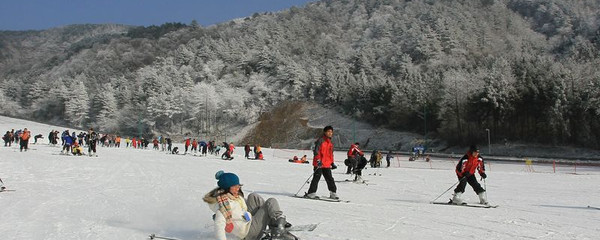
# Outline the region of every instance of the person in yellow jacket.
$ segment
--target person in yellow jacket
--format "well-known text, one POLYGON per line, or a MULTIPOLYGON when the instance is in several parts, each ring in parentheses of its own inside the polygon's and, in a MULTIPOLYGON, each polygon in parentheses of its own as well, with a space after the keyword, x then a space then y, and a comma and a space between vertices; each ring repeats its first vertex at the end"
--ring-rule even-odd
POLYGON ((205 195, 203 199, 214 213, 213 218, 215 223, 214 227, 216 239, 221 240, 234 239, 255 240, 262 239, 264 230, 269 226, 270 234, 270 239, 291 240, 299 239, 287 231, 286 228, 292 225, 287 223, 285 217, 280 209, 278 202, 275 198, 270 198, 265 201, 259 194, 255 193, 249 194, 246 200, 242 191, 238 176, 233 173, 226 173, 222 171, 218 171, 214 176, 218 180, 217 187, 205 195))
POLYGON ((71 150, 73 155, 79 155, 79 156, 83 155, 83 148, 77 143, 79 142, 74 142, 73 147, 72 145, 72 150, 71 150))

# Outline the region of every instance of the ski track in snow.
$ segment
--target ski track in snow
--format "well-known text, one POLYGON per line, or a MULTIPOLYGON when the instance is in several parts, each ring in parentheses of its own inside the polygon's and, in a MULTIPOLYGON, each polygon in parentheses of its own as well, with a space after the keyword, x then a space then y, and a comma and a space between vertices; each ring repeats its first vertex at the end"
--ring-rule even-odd
MULTIPOLYGON (((212 213, 202 201, 202 196, 216 186, 215 171, 222 170, 239 174, 244 193, 259 192, 265 199, 273 197, 278 199, 281 207, 290 222, 299 225, 318 222, 319 226, 312 232, 294 232, 302 239, 559 239, 596 239, 600 228, 599 211, 586 206, 600 206, 600 194, 596 185, 600 180, 600 168, 589 167, 577 169, 578 175, 570 174, 571 169, 562 169, 554 175, 549 166, 534 166, 538 173, 528 173, 522 164, 491 163, 486 181, 490 203, 501 205, 494 209, 471 208, 430 204, 429 202, 457 181, 454 172, 454 161, 433 158, 432 163, 400 161, 393 161, 391 168, 369 169, 363 170, 363 176, 371 185, 336 182, 339 196, 351 203, 335 203, 290 197, 297 192, 311 172, 310 164, 292 164, 287 161, 291 156, 303 154, 307 151, 263 149, 268 159, 264 161, 248 161, 243 158, 243 150, 237 146, 234 161, 224 161, 215 156, 200 157, 165 154, 161 151, 98 147, 98 157, 56 155, 62 148, 47 145, 47 138, 30 147, 36 149, 20 153, 16 147, 0 147, 0 175, 7 188, 17 191, 0 193, 0 232, 3 239, 146 239, 150 233, 181 239, 214 239, 212 213), (382 176, 368 175, 378 171, 382 176)), ((19 124, 45 136, 50 130, 59 128, 20 120, 16 121, 0 121, 0 129, 19 128, 19 124)), ((335 179, 340 181, 354 177, 345 174, 344 158, 345 152, 335 152, 339 168, 333 171, 335 179)), ((467 202, 478 202, 476 195, 468 185, 464 196, 467 202)), ((322 179, 317 195, 328 195, 326 184, 322 179)), ((452 196, 450 191, 437 200, 445 201, 452 196)), ((307 183, 299 192, 304 193, 309 188, 307 183)))

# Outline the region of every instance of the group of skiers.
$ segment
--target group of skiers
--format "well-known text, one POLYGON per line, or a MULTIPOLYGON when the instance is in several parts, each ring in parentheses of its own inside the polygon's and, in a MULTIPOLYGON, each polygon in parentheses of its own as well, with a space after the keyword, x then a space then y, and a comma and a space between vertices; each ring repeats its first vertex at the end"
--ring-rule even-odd
POLYGON ((250 159, 250 152, 253 152, 254 154, 254 159, 259 160, 264 160, 264 157, 260 145, 254 145, 253 149, 252 150, 249 144, 246 144, 244 148, 245 153, 245 157, 246 159, 250 159))
MULTIPOLYGON (((94 155, 97 156, 97 151, 96 147, 99 140, 97 133, 91 127, 87 133, 81 132, 78 135, 74 130, 71 134, 68 129, 63 131, 60 138, 62 142, 62 148, 61 153, 67 155, 69 154, 81 156, 85 154, 83 148, 85 144, 88 148, 88 155, 90 156, 94 155)), ((57 144, 58 131, 50 131, 49 138, 50 144, 57 144)))
MULTIPOLYGON (((226 173, 219 171, 215 176, 218 181, 217 187, 205 195, 204 200, 214 212, 213 217, 215 224, 214 228, 217 239, 228 239, 228 236, 241 239, 280 239, 293 240, 298 239, 286 229, 291 226, 284 217, 277 200, 273 198, 265 200, 256 193, 251 194, 245 199, 237 176, 233 173, 226 173), (264 230, 269 226, 269 231, 264 230)), ((305 194, 304 198, 319 199, 316 193, 321 176, 325 178, 329 192, 329 199, 339 199, 335 182, 331 170, 336 168, 334 163, 333 127, 327 125, 323 130, 323 134, 315 143, 313 150, 313 171, 309 189, 305 194)), ((480 155, 477 147, 472 145, 456 166, 455 172, 459 180, 449 204, 464 204, 461 196, 464 192, 467 183, 472 187, 479 197, 481 204, 488 204, 485 191, 478 182, 474 174, 477 170, 483 179, 487 178, 483 159, 480 155)), ((345 163, 348 167, 346 173, 354 173, 356 176, 355 180, 361 180, 361 172, 367 163, 364 153, 359 147, 359 143, 351 144, 345 163)), ((386 157, 388 164, 393 156, 391 150, 386 157)), ((245 146, 247 158, 249 146, 245 146)), ((373 155, 380 154, 376 150, 373 155)), ((297 161, 297 158, 289 161, 297 161)))
MULTIPOLYGON (((243 239, 280 239, 292 240, 299 239, 287 230, 290 226, 282 212, 276 199, 270 198, 265 201, 258 193, 251 193, 245 200, 237 175, 220 171, 215 175, 218 187, 206 194, 204 200, 214 212, 213 219, 215 223, 215 233, 218 239, 227 239, 227 235, 243 239), (270 231, 265 231, 268 226, 270 231)), ((325 178, 329 193, 328 199, 339 199, 335 182, 331 171, 337 168, 334 162, 333 127, 327 125, 323 130, 323 135, 315 142, 313 150, 313 170, 309 188, 303 197, 314 199, 322 198, 316 194, 321 175, 325 178)), ((477 194, 481 204, 488 204, 484 189, 478 182, 475 176, 476 170, 483 179, 487 177, 483 158, 479 155, 479 150, 474 144, 459 161, 455 169, 456 175, 459 180, 449 204, 463 204, 462 195, 465 191, 466 183, 470 185, 477 194)), ((100 137, 91 127, 87 133, 81 132, 78 136, 74 131, 71 135, 66 129, 61 136, 64 154, 83 155, 82 145, 88 145, 88 155, 96 154, 96 146, 99 141, 105 146, 119 147, 120 140, 119 136, 114 137, 106 135, 100 137)), ((372 167, 379 167, 382 157, 380 151, 374 151, 369 162, 365 157, 358 142, 351 145, 347 153, 347 158, 344 162, 347 167, 346 173, 355 175, 354 181, 362 181, 362 171, 370 161, 372 167)), ((185 152, 201 152, 204 156, 209 151, 218 155, 221 148, 226 149, 221 158, 231 160, 235 147, 233 143, 223 142, 222 146, 216 145, 214 141, 206 142, 188 138, 184 140, 185 152)), ((10 146, 14 142, 19 143, 21 152, 28 149, 28 142, 32 133, 25 127, 23 130, 7 131, 3 138, 6 146, 10 146)), ((152 141, 155 150, 159 150, 159 144, 163 145, 163 152, 167 144, 167 151, 177 151, 177 147, 171 150, 172 144, 171 139, 160 136, 152 141)), ((127 147, 140 148, 147 148, 144 139, 126 138, 127 147)), ((58 131, 53 130, 48 136, 50 144, 57 145, 58 131)), ((253 150, 256 159, 263 159, 260 145, 255 145, 253 150)), ((393 157, 391 150, 386 157, 388 168, 393 157)), ((246 144, 244 148, 246 158, 249 158, 250 145, 246 144)), ((301 159, 295 158, 290 162, 307 162, 305 154, 301 159)))
MULTIPOLYGON (((27 151, 28 150, 29 140, 31 137, 31 133, 26 127, 22 130, 20 129, 16 131, 13 128, 11 131, 7 131, 3 137, 3 139, 5 143, 5 147, 9 147, 11 146, 13 142, 17 144, 19 144, 19 148, 22 153, 23 150, 27 151)), ((38 137, 36 136, 35 142, 36 141, 37 142, 38 137)))

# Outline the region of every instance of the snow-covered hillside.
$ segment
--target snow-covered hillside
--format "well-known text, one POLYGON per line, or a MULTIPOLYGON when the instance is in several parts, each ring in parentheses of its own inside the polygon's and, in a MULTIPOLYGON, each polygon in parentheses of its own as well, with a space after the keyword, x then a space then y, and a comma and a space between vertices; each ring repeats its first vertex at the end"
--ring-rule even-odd
MULTIPOLYGON (((486 209, 436 205, 428 203, 456 182, 453 168, 454 162, 448 159, 433 159, 431 164, 422 161, 408 162, 403 155, 388 168, 364 170, 364 177, 370 185, 338 182, 338 195, 351 203, 334 203, 289 197, 297 192, 311 173, 311 167, 306 164, 292 164, 286 160, 294 155, 310 154, 308 151, 264 149, 266 161, 243 160, 242 147, 237 147, 234 161, 223 161, 214 156, 204 157, 173 155, 158 151, 120 148, 99 148, 99 157, 82 157, 59 155, 60 148, 47 145, 46 135, 50 130, 63 128, 0 117, 0 131, 28 127, 34 134, 43 133, 45 138, 26 152, 19 152, 16 147, 0 147, 0 177, 8 188, 16 191, 0 192, 0 239, 145 239, 151 233, 183 239, 213 239, 211 212, 201 199, 204 194, 216 186, 215 172, 222 170, 238 174, 246 194, 253 192, 277 198, 289 221, 294 224, 320 223, 313 232, 295 232, 302 239, 588 239, 597 239, 600 228, 600 211, 586 206, 600 206, 600 173, 599 168, 577 168, 577 174, 571 174, 572 170, 559 168, 558 173, 551 173, 551 166, 534 166, 535 170, 544 173, 528 172, 523 164, 489 163, 487 185, 489 202, 500 205, 497 209, 486 209)), ((343 181, 349 177, 341 167, 333 172, 336 181, 343 181)), ((471 188, 467 187, 466 196, 469 202, 475 202, 477 198, 471 188)), ((343 166, 344 152, 335 152, 338 165, 343 166)), ((326 185, 323 181, 319 187, 319 195, 327 195, 326 185)), ((438 200, 445 201, 451 196, 447 193, 438 200)), ((307 185, 300 192, 307 191, 307 185)))

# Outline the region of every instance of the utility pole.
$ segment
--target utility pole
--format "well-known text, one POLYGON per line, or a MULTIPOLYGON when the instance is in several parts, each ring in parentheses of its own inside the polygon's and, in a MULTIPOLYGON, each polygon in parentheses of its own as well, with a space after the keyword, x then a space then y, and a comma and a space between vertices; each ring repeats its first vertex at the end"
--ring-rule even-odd
POLYGON ((488 139, 488 155, 491 155, 491 144, 490 131, 487 127, 485 130, 486 130, 488 139))

